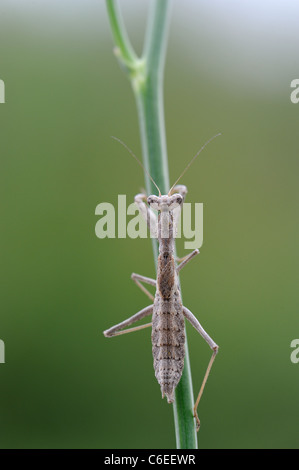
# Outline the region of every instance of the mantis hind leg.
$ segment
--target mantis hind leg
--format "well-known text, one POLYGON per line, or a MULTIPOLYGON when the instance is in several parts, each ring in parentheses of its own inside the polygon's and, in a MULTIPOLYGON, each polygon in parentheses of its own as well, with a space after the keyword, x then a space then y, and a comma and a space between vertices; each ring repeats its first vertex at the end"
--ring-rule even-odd
POLYGON ((197 432, 200 427, 200 421, 198 417, 197 410, 198 406, 206 384, 210 371, 216 356, 218 352, 219 347, 206 332, 201 325, 192 312, 185 307, 183 307, 183 313, 186 318, 205 340, 213 351, 207 368, 205 373, 204 378, 197 397, 194 407, 194 416, 196 420, 197 426, 197 432))

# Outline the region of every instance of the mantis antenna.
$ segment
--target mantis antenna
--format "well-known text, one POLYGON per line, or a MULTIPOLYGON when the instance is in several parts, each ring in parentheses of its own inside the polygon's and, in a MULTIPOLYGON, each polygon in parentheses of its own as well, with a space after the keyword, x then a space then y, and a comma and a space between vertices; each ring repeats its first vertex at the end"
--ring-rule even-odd
POLYGON ((186 172, 205 147, 213 140, 217 137, 221 135, 221 133, 218 133, 209 139, 200 149, 191 160, 179 177, 170 189, 168 194, 169 196, 171 192, 175 186, 181 178, 186 172))
POLYGON ((159 193, 160 198, 161 196, 161 192, 159 188, 149 173, 145 168, 140 161, 129 147, 120 139, 114 136, 112 136, 110 137, 117 141, 124 146, 127 150, 137 162, 145 172, 148 176, 157 189, 159 193))

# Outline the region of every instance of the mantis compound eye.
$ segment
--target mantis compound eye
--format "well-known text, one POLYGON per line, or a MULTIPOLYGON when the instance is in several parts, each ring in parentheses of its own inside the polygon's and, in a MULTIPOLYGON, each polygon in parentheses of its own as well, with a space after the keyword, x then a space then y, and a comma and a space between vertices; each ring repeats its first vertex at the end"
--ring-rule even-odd
POLYGON ((183 197, 179 194, 173 194, 169 199, 169 204, 168 202, 169 210, 172 210, 179 206, 183 203, 183 197))
POLYGON ((159 197, 152 195, 148 197, 147 201, 150 206, 153 210, 160 210, 160 201, 159 197))

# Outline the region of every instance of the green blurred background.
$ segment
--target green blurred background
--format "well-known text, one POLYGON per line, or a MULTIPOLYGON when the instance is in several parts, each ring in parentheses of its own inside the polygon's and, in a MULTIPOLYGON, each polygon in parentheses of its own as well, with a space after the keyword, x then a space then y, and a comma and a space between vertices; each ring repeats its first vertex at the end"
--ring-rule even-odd
MULTIPOLYGON (((95 207, 102 201, 117 203, 117 194, 126 194, 129 203, 144 184, 142 170, 110 136, 119 136, 140 156, 141 152, 137 115, 130 85, 111 52, 113 47, 104 1, 56 1, 3 0, 0 9, 0 77, 6 84, 6 103, 0 105, 1 205, 1 295, 0 338, 5 341, 6 363, 0 365, 0 448, 175 448, 172 408, 161 396, 152 365, 149 330, 109 340, 104 338, 101 331, 142 309, 149 301, 130 279, 132 271, 154 277, 154 265, 150 240, 98 239, 95 235, 95 207)), ((298 448, 298 409, 299 365, 290 362, 290 340, 299 337, 298 310, 298 168, 298 105, 290 103, 290 82, 299 75, 297 8, 296 1, 219 1, 202 2, 174 0, 165 75, 165 107, 170 176, 172 182, 204 142, 219 131, 223 134, 204 151, 182 182, 189 187, 188 202, 204 202, 204 243, 199 257, 184 269, 181 279, 184 301, 221 348, 198 410, 202 425, 198 438, 200 448, 298 448)), ((121 1, 126 24, 138 53, 141 49, 149 2, 121 1)), ((191 326, 187 325, 194 389, 197 394, 210 354, 209 348, 191 326)), ((184 256, 183 241, 178 242, 178 253, 184 256)))

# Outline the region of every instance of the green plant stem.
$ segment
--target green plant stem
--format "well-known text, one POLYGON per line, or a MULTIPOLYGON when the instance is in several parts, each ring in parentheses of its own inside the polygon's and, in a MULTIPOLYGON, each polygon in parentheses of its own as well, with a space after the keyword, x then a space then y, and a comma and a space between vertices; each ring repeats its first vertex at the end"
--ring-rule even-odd
POLYGON ((138 59, 132 47, 130 42, 125 28, 123 22, 122 17, 120 13, 118 3, 114 1, 106 1, 107 7, 111 28, 116 46, 119 50, 119 53, 123 61, 132 64, 138 59))
MULTIPOLYGON (((170 188, 169 179, 165 127, 163 100, 163 77, 168 27, 170 12, 170 0, 153 0, 148 25, 143 54, 141 58, 138 58, 132 48, 125 30, 117 4, 115 0, 106 0, 112 31, 117 48, 116 55, 127 74, 131 82, 137 105, 141 138, 144 167, 157 184, 162 194, 167 194, 170 188)), ((174 415, 177 448, 184 449, 197 449, 197 439, 195 423, 193 416, 193 409, 194 401, 188 349, 186 340, 185 350, 186 350, 184 370, 180 381, 175 392, 174 415)), ((147 174, 145 174, 145 178, 147 194, 153 194, 157 191, 147 174)), ((155 263, 157 263, 158 251, 157 240, 153 239, 153 248, 155 263)))

